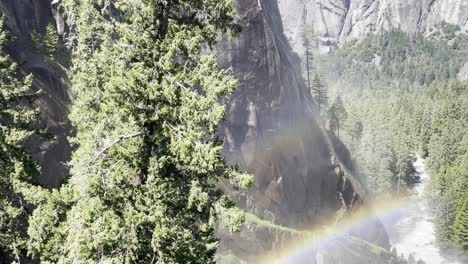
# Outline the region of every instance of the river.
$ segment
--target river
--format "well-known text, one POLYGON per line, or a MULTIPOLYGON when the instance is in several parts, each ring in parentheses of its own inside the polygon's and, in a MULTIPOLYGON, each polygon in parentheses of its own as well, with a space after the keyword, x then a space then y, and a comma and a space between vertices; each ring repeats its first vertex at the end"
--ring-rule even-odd
POLYGON ((425 195, 425 191, 428 186, 430 176, 426 170, 425 160, 418 156, 413 165, 420 177, 420 181, 412 186, 411 191, 410 206, 406 209, 397 214, 391 222, 385 224, 389 234, 391 243, 400 256, 402 253, 407 259, 411 254, 417 260, 421 259, 427 264, 458 264, 460 263, 449 259, 442 255, 436 244, 434 225, 434 214, 429 205, 428 200, 425 195))

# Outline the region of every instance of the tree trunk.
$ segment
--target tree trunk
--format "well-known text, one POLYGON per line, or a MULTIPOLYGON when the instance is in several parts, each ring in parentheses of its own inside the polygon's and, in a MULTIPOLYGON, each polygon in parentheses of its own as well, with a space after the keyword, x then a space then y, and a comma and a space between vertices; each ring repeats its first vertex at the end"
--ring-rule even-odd
POLYGON ((308 86, 309 91, 311 91, 310 80, 310 74, 309 57, 309 43, 307 39, 306 44, 306 70, 308 86))
POLYGON ((337 134, 339 140, 340 138, 340 122, 341 121, 337 120, 337 134))

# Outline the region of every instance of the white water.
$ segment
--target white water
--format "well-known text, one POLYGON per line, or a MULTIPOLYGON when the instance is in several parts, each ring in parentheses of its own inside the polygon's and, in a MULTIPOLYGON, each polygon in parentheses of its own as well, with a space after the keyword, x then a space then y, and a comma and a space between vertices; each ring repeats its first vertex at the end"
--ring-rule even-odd
POLYGON ((387 223, 387 225, 391 242, 399 255, 403 254, 407 258, 412 254, 415 260, 421 259, 427 264, 458 264, 458 262, 448 259, 441 255, 440 251, 436 244, 436 240, 434 230, 434 217, 433 213, 430 209, 428 202, 424 194, 429 182, 430 177, 427 172, 424 159, 418 157, 413 165, 420 177, 420 182, 415 184, 412 188, 413 193, 410 200, 410 207, 398 214, 393 220, 391 224, 387 223))

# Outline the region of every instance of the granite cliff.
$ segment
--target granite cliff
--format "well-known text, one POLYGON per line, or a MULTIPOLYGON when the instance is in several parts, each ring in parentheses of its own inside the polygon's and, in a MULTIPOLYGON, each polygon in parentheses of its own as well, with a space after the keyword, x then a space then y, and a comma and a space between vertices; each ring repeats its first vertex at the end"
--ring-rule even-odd
POLYGON ((67 117, 67 105, 72 101, 68 92, 69 83, 65 68, 61 65, 36 52, 31 45, 31 33, 34 29, 41 34, 45 33, 47 25, 55 22, 50 0, 0 0, 0 12, 5 18, 6 27, 13 33, 15 40, 7 47, 11 55, 21 66, 21 70, 26 74, 34 73, 33 89, 42 90, 43 94, 35 103, 40 106, 42 117, 42 128, 47 129, 54 137, 48 140, 36 140, 27 145, 33 151, 35 160, 41 161, 43 177, 40 181, 44 185, 50 187, 58 187, 63 179, 68 175, 67 163, 71 154, 71 148, 66 137, 73 132, 67 117))
POLYGON ((409 32, 430 32, 435 26, 443 21, 460 26, 464 30, 468 30, 468 0, 423 0, 419 1, 413 0, 409 1, 401 0, 278 0, 282 20, 285 30, 285 34, 296 52, 303 54, 303 34, 306 27, 312 28, 318 38, 317 47, 323 52, 327 52, 342 45, 348 41, 359 37, 371 32, 396 28, 409 32))
MULTIPOLYGON (((222 131, 226 139, 225 156, 230 160, 238 162, 256 176, 255 186, 247 192, 237 196, 238 204, 248 212, 259 218, 272 224, 262 227, 255 223, 248 225, 241 234, 234 236, 222 234, 223 239, 222 250, 252 261, 260 254, 278 248, 295 236, 283 230, 274 229, 273 225, 301 230, 335 219, 336 212, 341 208, 351 210, 363 203, 366 198, 366 191, 357 175, 347 149, 334 135, 325 131, 319 123, 316 107, 302 77, 299 57, 293 51, 285 35, 278 4, 274 1, 239 0, 234 2, 238 13, 238 21, 244 29, 238 38, 221 43, 218 48, 221 66, 231 68, 239 81, 239 86, 229 103, 229 114, 222 131)), ((355 235, 389 249, 389 241, 383 226, 377 221, 372 221, 366 231, 355 231, 355 235)))

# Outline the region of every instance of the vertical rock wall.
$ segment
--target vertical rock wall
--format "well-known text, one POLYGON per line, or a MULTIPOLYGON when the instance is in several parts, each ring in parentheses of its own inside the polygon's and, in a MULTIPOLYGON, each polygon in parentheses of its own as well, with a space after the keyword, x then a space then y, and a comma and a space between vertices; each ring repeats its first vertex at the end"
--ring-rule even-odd
POLYGON ((331 162, 331 152, 314 116, 314 106, 301 75, 299 58, 293 53, 284 35, 278 7, 275 1, 242 0, 236 2, 239 23, 243 26, 243 32, 235 41, 222 43, 219 48, 220 59, 222 66, 232 68, 235 76, 239 79, 239 87, 230 101, 228 118, 224 126, 226 141, 225 155, 229 158, 241 162, 242 166, 256 175, 255 189, 250 191, 251 198, 246 199, 243 206, 263 218, 291 226, 309 225, 318 219, 319 214, 326 217, 328 213, 334 212, 339 206, 336 196, 337 178, 331 162))
MULTIPOLYGON (((332 135, 327 135, 318 124, 317 111, 302 77, 299 57, 294 53, 284 32, 280 10, 277 1, 261 0, 236 0, 235 5, 238 12, 237 19, 244 29, 239 37, 230 42, 226 41, 220 44, 218 48, 219 60, 222 67, 231 68, 239 81, 239 86, 229 103, 228 117, 223 126, 223 133, 226 139, 224 155, 230 160, 238 162, 256 176, 255 186, 242 195, 238 195, 238 204, 247 211, 263 219, 279 225, 300 229, 307 228, 325 221, 334 221, 335 212, 343 206, 349 209, 362 203, 366 191, 355 174, 349 154, 344 145, 332 135)), ((223 235, 223 249, 248 258, 282 245, 289 238, 286 233, 269 228, 258 228, 254 223, 238 236, 223 235)), ((373 223, 373 230, 367 230, 367 239, 377 243, 384 247, 389 247, 388 239, 382 225, 377 221, 373 223)))
POLYGON ((468 0, 462 0, 345 0, 279 0, 280 13, 285 29, 285 34, 297 53, 304 54, 303 41, 305 27, 312 28, 318 38, 316 47, 322 52, 328 52, 352 39, 362 36, 370 32, 398 28, 408 32, 428 32, 437 24, 443 21, 457 25, 468 31, 468 0))
POLYGON ((33 29, 41 34, 45 33, 46 28, 49 23, 54 23, 51 7, 51 0, 0 0, 0 11, 5 18, 5 24, 15 38, 7 48, 13 59, 21 65, 21 69, 25 74, 34 73, 33 90, 43 90, 43 94, 35 103, 40 107, 43 119, 42 126, 52 135, 53 139, 43 140, 35 140, 28 142, 28 146, 34 154, 34 158, 42 164, 43 176, 39 181, 44 185, 50 187, 58 187, 68 173, 66 162, 70 159, 71 149, 66 137, 72 132, 67 116, 67 106, 70 102, 68 91, 69 83, 64 68, 53 62, 44 56, 34 52, 30 36, 33 29))

